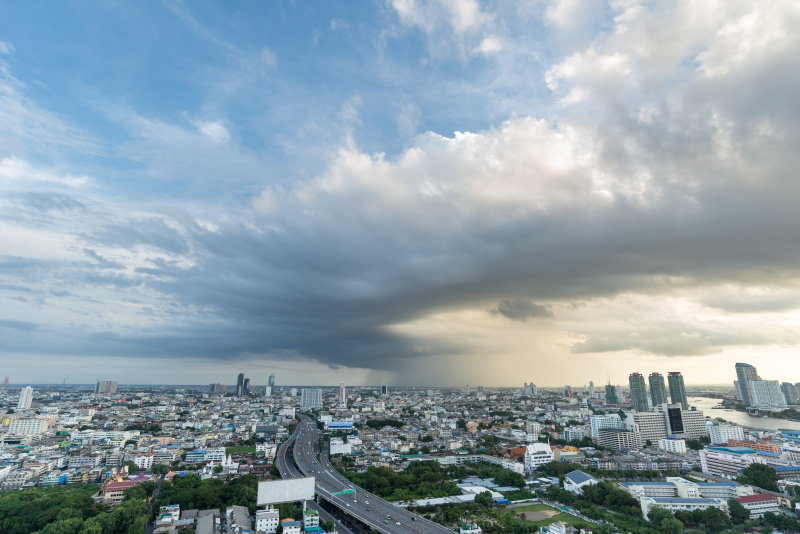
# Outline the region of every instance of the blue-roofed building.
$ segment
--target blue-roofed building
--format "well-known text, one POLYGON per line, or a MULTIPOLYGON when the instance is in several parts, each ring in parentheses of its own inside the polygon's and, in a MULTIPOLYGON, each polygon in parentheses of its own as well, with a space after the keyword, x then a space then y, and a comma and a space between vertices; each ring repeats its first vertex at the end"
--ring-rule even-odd
POLYGON ((783 430, 782 435, 783 439, 784 439, 800 443, 800 430, 783 430))
POLYGON ((599 480, 584 472, 577 470, 575 470, 565 475, 564 484, 565 489, 574 493, 581 493, 583 487, 599 483, 599 480))

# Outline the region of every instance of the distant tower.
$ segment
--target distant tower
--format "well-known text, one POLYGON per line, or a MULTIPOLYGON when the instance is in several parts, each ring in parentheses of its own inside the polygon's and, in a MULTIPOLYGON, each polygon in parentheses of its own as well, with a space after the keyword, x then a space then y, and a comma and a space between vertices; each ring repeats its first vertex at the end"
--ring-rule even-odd
POLYGON ((614 405, 619 404, 619 401, 616 390, 616 387, 610 384, 605 386, 605 404, 610 405, 614 405))
POLYGON ((19 399, 17 407, 17 411, 22 411, 30 409, 32 405, 33 394, 33 390, 31 386, 27 386, 22 388, 19 399))
POLYGON ((344 382, 340 382, 339 397, 339 406, 342 407, 346 407, 346 387, 344 382))
POLYGON ((590 381, 589 384, 588 392, 590 397, 594 395, 594 386, 593 381, 590 381))
POLYGON ((644 412, 648 411, 647 395, 647 391, 644 376, 639 373, 632 373, 629 377, 629 383, 631 395, 632 406, 635 411, 640 412, 644 412))
POLYGON ((385 396, 388 395, 388 386, 386 385, 382 385, 381 388, 381 395, 385 396))
POLYGON ((570 385, 565 385, 564 388, 564 396, 565 398, 569 398, 572 397, 572 390, 570 385))
POLYGON ((238 377, 237 378, 236 395, 238 396, 242 396, 243 392, 244 380, 244 373, 239 373, 238 377))
POLYGON ((273 389, 274 389, 275 385, 275 373, 271 373, 268 380, 268 386, 273 389))
POLYGON ((668 379, 669 390, 672 404, 680 404, 684 410, 688 410, 689 408, 687 396, 683 377, 680 372, 669 372, 668 379))
POLYGON ((242 387, 242 395, 246 396, 249 395, 250 382, 250 378, 245 378, 242 387))
POLYGON ((748 383, 752 381, 756 381, 760 380, 755 367, 749 364, 743 363, 736 363, 735 366, 737 377, 737 391, 743 403, 746 405, 752 404, 748 383))
POLYGON ((467 385, 465 385, 464 391, 465 395, 469 395, 470 393, 470 387, 467 383, 467 385))
POLYGON ((664 377, 659 373, 655 372, 650 374, 648 378, 650 390, 650 394, 654 410, 655 409, 662 404, 668 403, 666 386, 664 381, 664 377))

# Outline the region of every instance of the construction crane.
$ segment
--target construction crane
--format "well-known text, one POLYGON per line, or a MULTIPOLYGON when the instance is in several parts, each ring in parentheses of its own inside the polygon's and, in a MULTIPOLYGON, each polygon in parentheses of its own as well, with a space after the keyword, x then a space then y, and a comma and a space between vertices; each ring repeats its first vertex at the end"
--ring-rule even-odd
POLYGON ((9 385, 9 378, 7 375, 2 383, 2 387, 4 388, 7 388, 9 385))

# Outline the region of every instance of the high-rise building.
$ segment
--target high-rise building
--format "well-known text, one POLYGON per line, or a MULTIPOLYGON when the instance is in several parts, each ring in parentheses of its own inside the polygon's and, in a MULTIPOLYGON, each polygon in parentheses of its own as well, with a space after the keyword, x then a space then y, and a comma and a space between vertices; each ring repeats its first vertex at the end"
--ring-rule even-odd
POLYGON ((594 386, 593 381, 591 381, 589 382, 588 393, 590 397, 594 395, 594 386))
POLYGON ((301 390, 301 408, 306 409, 322 409, 322 390, 319 388, 305 388, 301 390))
POLYGON ((680 404, 683 409, 688 410, 689 408, 687 395, 683 377, 681 372, 668 372, 668 383, 670 396, 672 404, 680 404))
POLYGON ((112 395, 116 394, 117 388, 117 381, 101 381, 97 380, 95 389, 93 393, 100 395, 112 395))
POLYGON ((787 407, 786 399, 781 389, 779 381, 775 380, 751 380, 747 382, 747 387, 751 405, 755 406, 772 407, 787 407))
POLYGON ((464 393, 465 395, 469 395, 470 393, 470 387, 469 385, 465 385, 464 389, 464 393))
POLYGON ((788 382, 783 382, 781 385, 781 389, 785 397, 787 404, 796 404, 800 403, 800 388, 798 385, 792 384, 788 382))
POLYGON ((619 404, 619 400, 617 394, 616 387, 610 384, 605 386, 605 405, 614 405, 619 404))
POLYGON ((244 383, 244 373, 239 373, 238 378, 237 376, 236 396, 241 396, 243 395, 244 383))
POLYGON ((564 396, 565 398, 569 398, 572 397, 572 389, 570 385, 565 385, 564 388, 564 396))
POLYGON ((385 396, 388 395, 388 386, 386 385, 382 385, 381 388, 381 395, 385 396))
POLYGON ((210 393, 215 394, 222 394, 226 393, 225 389, 226 389, 224 385, 219 383, 211 383, 209 389, 210 393))
POLYGON ((249 395, 250 391, 250 380, 249 378, 245 378, 242 387, 242 394, 245 396, 249 395))
POLYGON ((476 390, 477 390, 478 393, 483 393, 484 389, 483 386, 477 386, 476 390))
POLYGON ((268 385, 270 389, 270 391, 274 390, 275 386, 275 380, 276 376, 275 373, 271 373, 268 380, 268 385))
POLYGON ((755 381, 760 380, 755 367, 749 364, 743 363, 736 363, 735 368, 737 376, 736 386, 737 392, 737 397, 746 405, 752 404, 748 383, 751 381, 755 381))
POLYGON ((272 387, 268 386, 266 386, 265 389, 265 396, 271 396, 272 394, 272 387))
POLYGON ((339 395, 339 406, 342 407, 346 407, 346 387, 344 382, 340 382, 339 395))
POLYGON ((629 377, 629 384, 631 395, 632 408, 636 411, 641 412, 648 411, 647 392, 644 376, 639 373, 632 373, 629 377))
POLYGON ((21 389, 20 396, 17 407, 17 411, 21 411, 30 409, 32 405, 33 394, 33 390, 31 386, 27 386, 21 389))
POLYGON ((665 384, 664 377, 660 373, 654 372, 649 375, 648 379, 652 404, 654 408, 660 405, 668 402, 666 385, 665 384))

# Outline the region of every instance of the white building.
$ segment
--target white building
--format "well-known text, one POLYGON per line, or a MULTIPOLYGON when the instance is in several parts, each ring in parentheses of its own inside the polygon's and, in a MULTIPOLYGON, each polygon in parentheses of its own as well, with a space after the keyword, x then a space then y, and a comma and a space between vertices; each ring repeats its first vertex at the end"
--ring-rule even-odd
POLYGON ((776 497, 765 494, 757 494, 755 495, 751 495, 739 497, 737 499, 750 513, 751 518, 755 518, 762 517, 765 513, 770 512, 777 514, 779 513, 779 505, 776 497))
POLYGON ((699 452, 702 472, 715 475, 727 477, 733 479, 739 475, 739 471, 755 463, 767 463, 766 459, 756 454, 754 450, 744 447, 707 447, 699 452))
POLYGON ((746 382, 749 391, 752 406, 769 407, 787 407, 786 399, 780 387, 779 381, 775 380, 755 380, 746 382))
POLYGON ((340 382, 339 395, 339 406, 342 407, 346 407, 347 403, 346 402, 346 387, 344 382, 340 382))
POLYGON ((33 390, 31 386, 27 386, 22 388, 19 399, 17 407, 17 411, 22 411, 30 409, 32 405, 33 394, 33 390))
POLYGON ((705 510, 711 507, 717 508, 728 514, 727 501, 723 499, 699 498, 657 498, 645 497, 640 500, 643 516, 647 521, 649 511, 655 506, 660 506, 674 513, 678 511, 687 511, 692 512, 695 510, 705 510))
POLYGON ((308 531, 310 529, 315 528, 320 526, 319 513, 317 510, 309 508, 303 512, 303 526, 305 531, 308 531))
POLYGON ((524 469, 529 472, 532 471, 538 467, 554 460, 554 455, 549 444, 545 443, 535 442, 527 446, 524 459, 524 469))
POLYGON ((632 431, 618 430, 600 430, 598 436, 594 441, 601 446, 609 447, 615 450, 634 449, 641 448, 644 442, 641 433, 632 431))
POLYGON ((322 409, 322 390, 319 388, 305 388, 301 390, 301 409, 322 409))
POLYGON ((259 532, 264 532, 268 534, 275 534, 279 524, 279 511, 275 508, 271 508, 269 509, 256 511, 256 530, 259 532))
POLYGON ((133 460, 134 462, 140 470, 144 470, 152 468, 154 459, 153 453, 141 453, 136 456, 133 460))
POLYGON ((609 415, 594 415, 590 417, 591 438, 597 438, 599 435, 599 431, 612 429, 617 430, 624 430, 624 425, 622 420, 618 414, 611 414, 609 415))
POLYGON ((742 426, 738 425, 722 423, 707 423, 707 428, 710 438, 711 445, 725 444, 731 440, 735 440, 744 441, 744 430, 742 426))
POLYGON ((210 448, 205 451, 203 457, 203 461, 220 462, 224 462, 226 458, 226 453, 225 448, 210 448))
POLYGON ((340 438, 330 438, 330 455, 341 454, 348 454, 348 455, 352 453, 352 443, 346 443, 340 438))
POLYGON ((117 381, 97 381, 94 393, 98 395, 112 395, 116 394, 117 388, 117 381))
POLYGON ((674 438, 666 438, 666 437, 659 440, 659 449, 669 452, 681 454, 686 454, 687 450, 686 445, 686 441, 682 439, 674 438))
POLYGON ((578 494, 582 492, 582 488, 589 485, 594 485, 599 483, 599 480, 584 472, 576 470, 565 475, 564 482, 564 489, 572 492, 578 494))
POLYGON ((10 421, 8 428, 8 433, 12 435, 40 435, 46 431, 48 427, 48 422, 46 419, 38 418, 17 418, 10 421))

